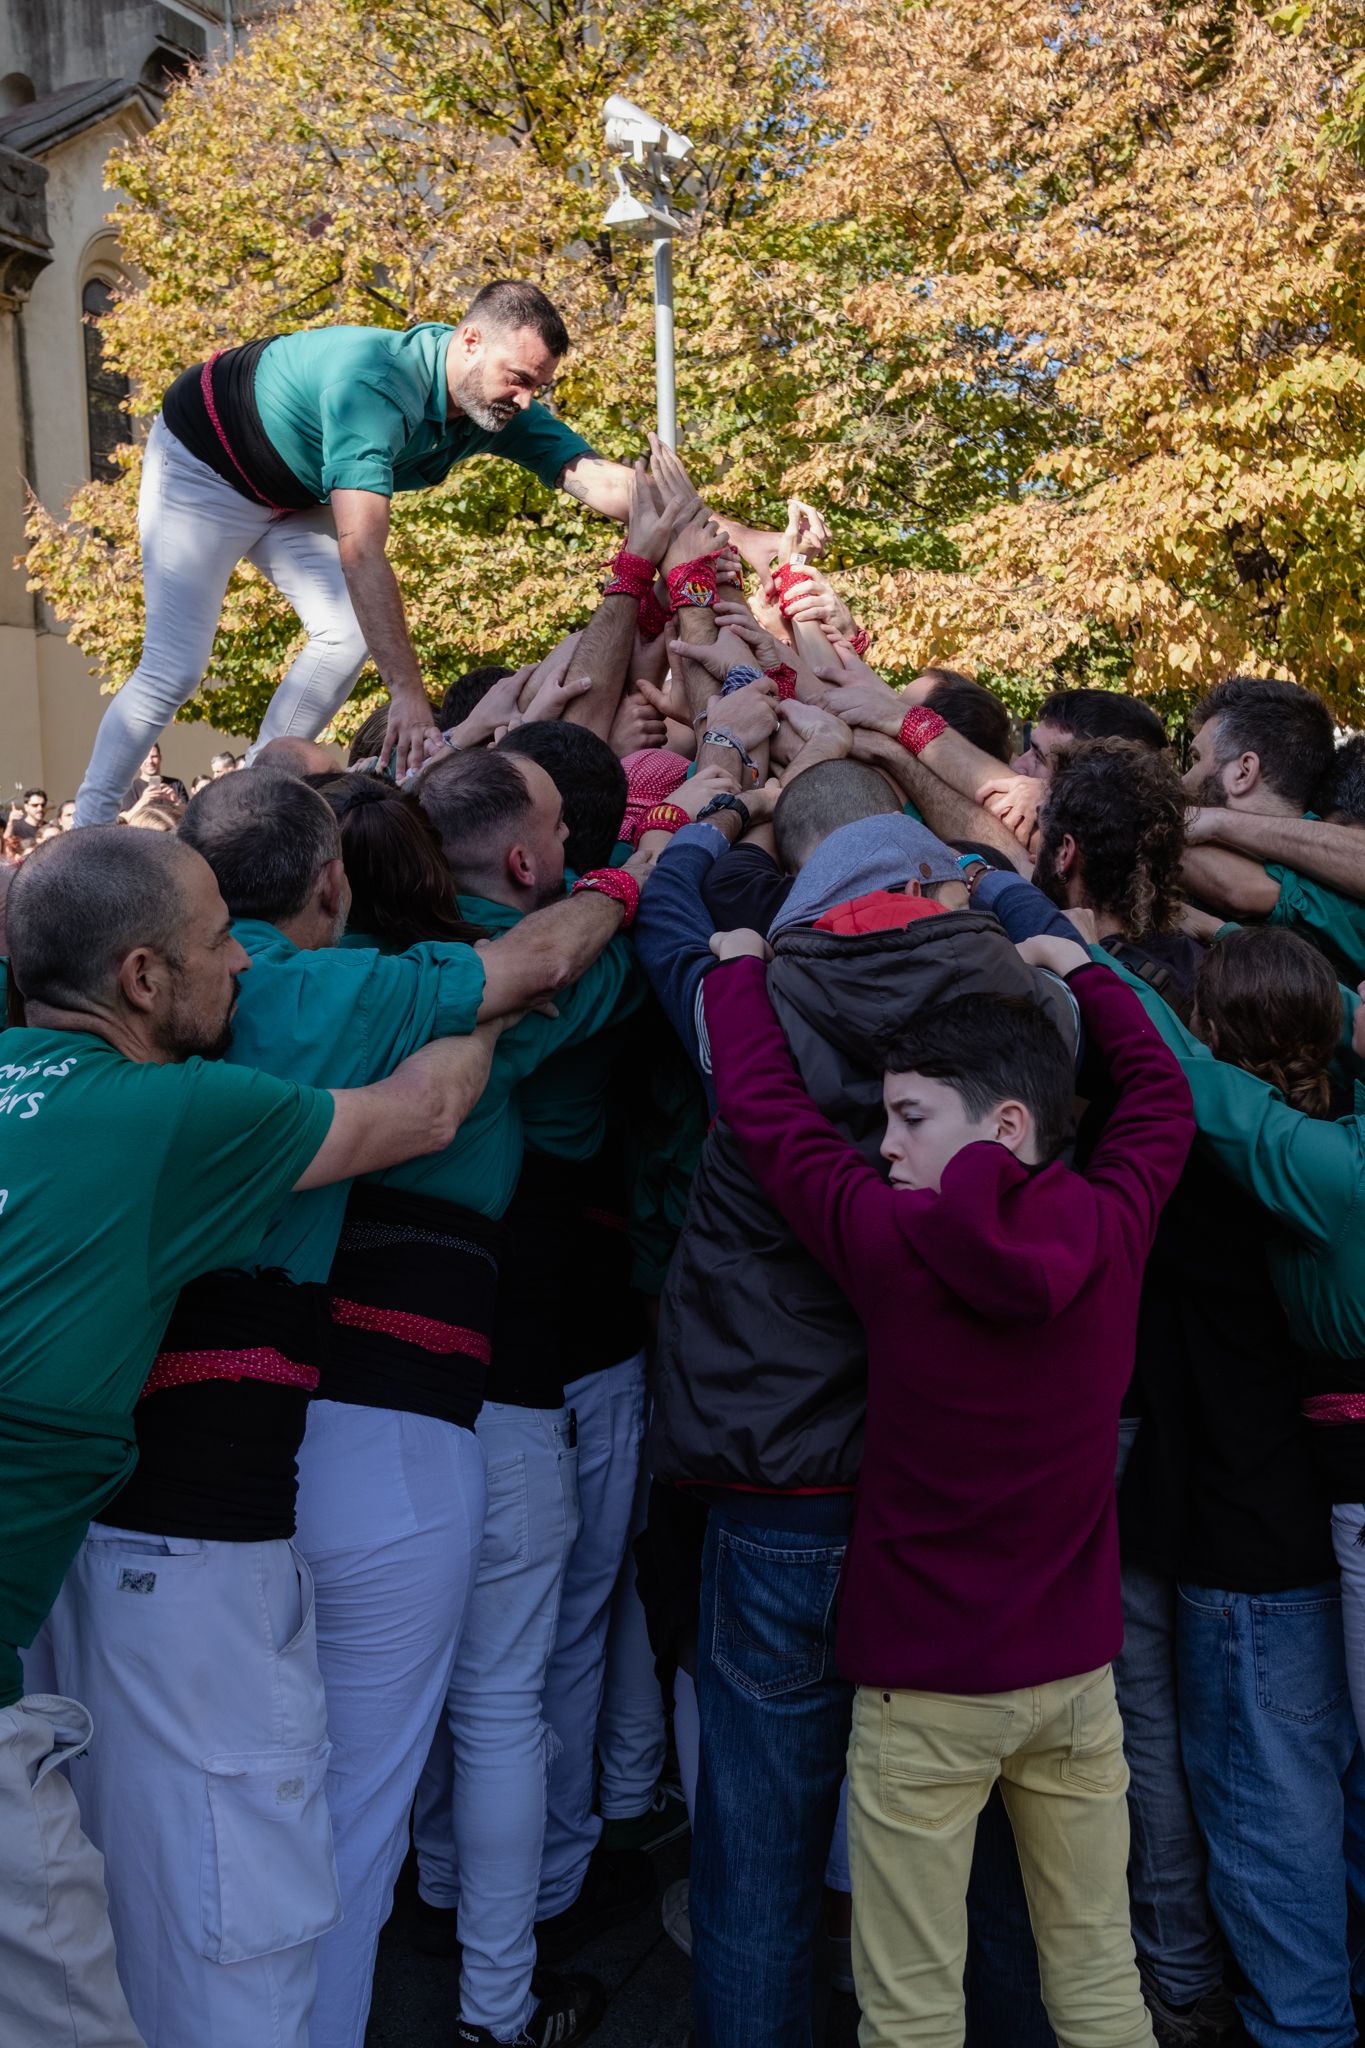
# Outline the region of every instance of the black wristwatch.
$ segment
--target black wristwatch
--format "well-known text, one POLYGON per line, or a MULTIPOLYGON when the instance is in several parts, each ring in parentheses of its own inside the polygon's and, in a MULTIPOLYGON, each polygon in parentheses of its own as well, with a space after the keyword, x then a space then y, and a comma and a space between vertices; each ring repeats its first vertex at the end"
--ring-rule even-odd
POLYGON ((741 831, 747 830, 751 823, 749 808, 737 794, 722 792, 708 801, 697 814, 696 822, 703 822, 722 810, 731 809, 738 813, 741 819, 741 831))

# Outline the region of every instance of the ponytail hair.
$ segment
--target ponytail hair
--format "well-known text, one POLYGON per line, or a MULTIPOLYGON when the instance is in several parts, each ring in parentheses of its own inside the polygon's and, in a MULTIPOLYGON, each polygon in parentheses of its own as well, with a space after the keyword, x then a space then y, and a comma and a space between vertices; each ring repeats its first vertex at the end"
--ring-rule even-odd
POLYGON ((1215 943, 1207 952, 1197 980, 1193 1026, 1219 1058, 1244 1068, 1277 1088, 1290 1106, 1318 1119, 1330 1115, 1330 1066, 1342 1033, 1343 1015, 1340 991, 1334 972, 1322 954, 1294 932, 1272 925, 1242 928, 1215 943))
POLYGON ((429 940, 472 944, 488 934, 464 918, 438 836, 417 801, 384 777, 350 771, 319 780, 320 793, 339 821, 343 864, 352 894, 351 925, 396 951, 429 940))

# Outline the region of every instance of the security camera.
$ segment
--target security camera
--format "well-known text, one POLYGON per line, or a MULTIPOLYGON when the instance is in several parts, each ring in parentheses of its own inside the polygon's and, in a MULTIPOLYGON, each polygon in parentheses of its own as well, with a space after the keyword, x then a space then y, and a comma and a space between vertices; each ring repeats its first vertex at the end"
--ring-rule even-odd
POLYGON ((619 167, 612 167, 618 188, 617 196, 603 218, 603 226, 653 238, 677 233, 683 229, 684 222, 666 208, 638 197, 630 189, 619 167))
POLYGON ((693 146, 687 138, 658 121, 632 102, 620 95, 612 95, 603 110, 608 148, 630 150, 637 161, 642 161, 647 153, 656 150, 673 161, 681 161, 692 154, 693 146))

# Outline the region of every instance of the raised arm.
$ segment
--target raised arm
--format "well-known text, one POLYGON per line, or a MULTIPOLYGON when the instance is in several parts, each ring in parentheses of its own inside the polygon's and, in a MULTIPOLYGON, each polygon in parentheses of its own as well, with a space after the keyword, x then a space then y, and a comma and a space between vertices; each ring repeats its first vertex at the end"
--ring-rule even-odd
POLYGON ((467 1036, 435 1040, 403 1061, 390 1076, 367 1087, 333 1091, 334 1115, 322 1145, 293 1187, 295 1192, 350 1179, 447 1147, 478 1101, 488 1080, 494 1047, 506 1021, 480 1026, 467 1036))
POLYGON ((864 729, 854 733, 853 755, 883 770, 921 814, 929 828, 947 844, 968 840, 989 847, 1010 861, 1016 870, 1030 866, 1025 852, 1013 834, 988 811, 956 791, 895 740, 882 733, 864 729))
MULTIPOLYGON (((704 983, 704 1002, 719 1115, 734 1133, 754 1174, 804 1244, 855 1302, 861 1278, 873 1263, 874 1241, 892 1230, 895 1203, 916 1197, 894 1193, 815 1106, 801 1081, 766 992, 764 961, 759 957, 726 958, 704 983)), ((727 933, 723 946, 744 944, 744 935, 727 933)))
MULTIPOLYGON (((478 1013, 480 1024, 520 1010, 577 982, 621 930, 625 913, 620 901, 597 890, 585 890, 524 917, 511 931, 477 946, 485 973, 484 996, 478 1013)), ((636 853, 623 870, 643 886, 654 866, 651 854, 636 853)))

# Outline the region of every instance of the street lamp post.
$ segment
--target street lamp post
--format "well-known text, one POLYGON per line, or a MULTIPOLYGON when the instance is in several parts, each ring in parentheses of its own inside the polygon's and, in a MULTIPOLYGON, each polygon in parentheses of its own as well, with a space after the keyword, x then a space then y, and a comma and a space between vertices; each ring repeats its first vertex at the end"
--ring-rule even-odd
POLYGON ((655 329, 657 433, 661 441, 670 448, 677 448, 674 295, 672 240, 684 224, 669 206, 674 183, 668 167, 684 162, 692 153, 692 143, 621 96, 613 95, 603 108, 608 148, 621 153, 621 161, 613 166, 618 194, 605 216, 603 225, 652 240, 655 329))

